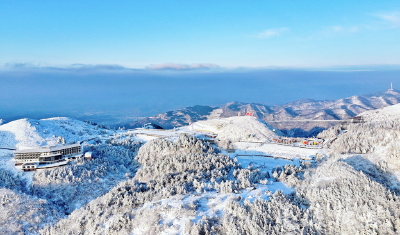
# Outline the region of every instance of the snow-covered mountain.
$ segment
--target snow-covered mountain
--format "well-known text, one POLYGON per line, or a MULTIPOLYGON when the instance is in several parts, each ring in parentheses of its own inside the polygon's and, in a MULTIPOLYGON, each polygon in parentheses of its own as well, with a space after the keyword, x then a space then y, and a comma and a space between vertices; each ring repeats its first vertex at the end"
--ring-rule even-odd
POLYGON ((207 120, 210 114, 217 108, 208 106, 197 105, 192 107, 187 107, 185 108, 158 114, 154 116, 145 118, 134 122, 125 126, 128 130, 129 129, 140 127, 147 123, 154 123, 161 126, 166 129, 171 129, 175 127, 179 127, 188 125, 191 123, 201 120, 207 120))
POLYGON ((211 119, 197 122, 192 124, 193 128, 201 130, 208 131, 218 134, 217 138, 221 140, 242 141, 260 141, 264 142, 268 140, 272 140, 275 136, 283 135, 279 130, 275 130, 274 128, 262 120, 249 116, 245 116, 241 117, 233 117, 227 118, 211 119))
POLYGON ((58 118, 40 119, 42 120, 30 119, 20 119, 1 125, 0 126, 0 146, 15 147, 22 149, 33 148, 47 146, 56 146, 61 144, 64 140, 66 144, 70 143, 74 143, 106 134, 111 133, 112 131, 86 122, 64 117, 56 117, 58 118))
MULTIPOLYGON (((250 103, 232 102, 218 108, 207 106, 195 106, 159 114, 155 116, 143 119, 125 126, 129 128, 139 127, 148 122, 157 124, 167 129, 187 125, 195 121, 236 116, 240 113, 241 115, 245 115, 248 111, 253 113, 254 116, 266 121, 305 120, 340 120, 352 117, 369 110, 373 110, 400 103, 400 92, 396 90, 388 90, 388 91, 345 98, 337 100, 314 100, 310 99, 291 102, 283 105, 268 106, 261 103, 250 103)), ((271 124, 276 128, 282 130, 286 135, 291 130, 298 132, 302 132, 306 135, 312 135, 316 134, 320 131, 336 124, 338 122, 276 122, 271 124)))
MULTIPOLYGON (((272 126, 255 117, 234 117, 209 119, 171 130, 120 130, 117 135, 106 135, 97 143, 84 145, 85 150, 93 153, 93 160, 76 159, 68 165, 57 168, 34 172, 16 172, 9 167, 0 166, 0 234, 266 234, 398 234, 400 230, 400 196, 399 169, 396 164, 400 155, 399 146, 391 145, 399 141, 398 105, 359 114, 366 120, 384 120, 384 122, 356 123, 350 124, 347 132, 342 132, 336 143, 336 149, 307 149, 262 142, 279 134, 272 126), (203 140, 211 132, 218 134, 217 141, 211 143, 203 140), (375 151, 364 155, 362 150, 367 147, 375 151), (224 141, 228 142, 228 148, 219 145, 224 141), (228 152, 223 149, 235 150, 228 152)), ((100 128, 68 118, 57 118, 42 120, 23 119, 0 126, 1 133, 10 135, 0 137, 4 144, 10 136, 12 144, 23 147, 53 144, 53 135, 63 135, 67 141, 90 138, 100 134, 100 128), (91 134, 79 136, 71 132, 83 132, 87 129, 91 134)), ((4 155, 0 150, 0 164, 12 161, 12 156, 4 155)), ((332 128, 334 136, 341 133, 332 128)))

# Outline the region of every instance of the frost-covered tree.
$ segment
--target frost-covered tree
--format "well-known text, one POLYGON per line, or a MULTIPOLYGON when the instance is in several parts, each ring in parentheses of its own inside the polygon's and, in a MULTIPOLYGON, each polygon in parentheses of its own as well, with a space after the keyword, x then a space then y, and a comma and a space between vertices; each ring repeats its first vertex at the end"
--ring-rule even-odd
POLYGON ((386 121, 382 121, 376 122, 370 121, 363 123, 359 123, 341 124, 324 131, 317 137, 324 138, 332 138, 337 137, 328 147, 336 153, 351 153, 360 154, 373 153, 378 150, 382 152, 387 162, 400 168, 399 160, 400 160, 399 142, 400 138, 400 120, 388 120, 386 121), (338 135, 342 130, 347 130, 339 135, 338 135))
POLYGON ((298 203, 309 210, 312 214, 315 221, 318 221, 317 232, 325 234, 398 234, 400 230, 400 198, 372 177, 365 174, 362 170, 358 171, 340 159, 340 157, 333 157, 315 168, 311 168, 305 172, 303 181, 299 181, 299 183, 296 187, 296 199, 298 203))
POLYGON ((126 174, 130 175, 134 175, 138 167, 137 163, 134 159, 136 155, 136 148, 125 147, 116 145, 114 146, 106 146, 101 145, 97 146, 88 146, 83 150, 92 152, 94 159, 90 161, 86 161, 82 159, 77 159, 69 165, 49 170, 41 171, 37 172, 34 176, 34 180, 31 187, 31 194, 41 198, 45 198, 62 208, 65 213, 70 213, 75 209, 86 204, 95 198, 108 192, 109 190, 120 182, 126 180, 126 174))
POLYGON ((0 168, 0 188, 5 188, 13 190, 19 192, 26 192, 27 188, 27 183, 25 179, 23 179, 21 174, 19 174, 17 175, 10 171, 2 168, 0 168))
POLYGON ((0 234, 38 234, 40 229, 44 227, 45 225, 50 224, 59 219, 64 215, 53 204, 49 203, 44 199, 42 199, 22 193, 11 190, 10 189, 0 188, 0 234))
POLYGON ((252 203, 246 199, 242 202, 230 202, 225 208, 225 212, 219 227, 220 233, 227 234, 281 234, 316 234, 318 230, 314 226, 312 214, 307 210, 302 209, 294 200, 284 195, 281 191, 278 191, 270 197, 270 200, 266 201, 260 199, 256 200, 252 203))
MULTIPOLYGON (((107 231, 111 233, 124 233, 124 231, 131 231, 136 212, 145 203, 158 200, 180 194, 197 194, 206 191, 217 191, 221 193, 231 193, 248 187, 265 179, 265 175, 256 169, 250 168, 243 169, 237 162, 225 155, 219 154, 217 150, 204 142, 188 135, 181 135, 178 140, 174 142, 162 139, 151 141, 141 147, 136 159, 142 166, 137 172, 135 177, 124 182, 115 187, 107 194, 91 202, 85 207, 75 211, 66 219, 61 221, 53 227, 46 228, 43 232, 49 234, 82 233, 103 233, 107 231), (112 218, 124 218, 122 224, 120 221, 110 220, 112 218), (100 226, 107 223, 109 227, 100 226)), ((153 226, 158 224, 160 219, 156 219, 153 226)), ((142 218, 142 223, 149 219, 142 218)))

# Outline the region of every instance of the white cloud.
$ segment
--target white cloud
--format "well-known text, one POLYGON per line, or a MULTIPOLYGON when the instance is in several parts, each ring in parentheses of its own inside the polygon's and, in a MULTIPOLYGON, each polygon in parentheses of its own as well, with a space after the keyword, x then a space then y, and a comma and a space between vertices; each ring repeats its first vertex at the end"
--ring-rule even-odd
POLYGON ((317 39, 321 37, 328 37, 328 38, 332 37, 343 36, 347 36, 358 32, 362 30, 363 29, 357 26, 346 26, 336 25, 334 26, 326 27, 317 34, 312 37, 312 39, 317 39))
POLYGON ((152 70, 187 70, 206 69, 219 68, 219 66, 215 64, 206 63, 192 64, 186 64, 168 63, 164 63, 162 64, 158 64, 150 65, 146 68, 152 70))
POLYGON ((382 13, 376 14, 372 14, 375 16, 389 23, 394 27, 400 27, 400 12, 396 12, 398 11, 394 12, 382 13))
POLYGON ((343 27, 339 26, 333 26, 332 25, 331 30, 335 32, 339 32, 343 31, 343 27))
POLYGON ((283 28, 269 29, 264 31, 258 34, 257 37, 262 38, 268 38, 277 36, 281 36, 284 32, 286 32, 290 31, 290 29, 285 27, 281 27, 283 28))
POLYGON ((359 31, 359 27, 355 26, 351 27, 335 26, 331 26, 333 27, 328 27, 326 31, 336 33, 354 33, 359 31))

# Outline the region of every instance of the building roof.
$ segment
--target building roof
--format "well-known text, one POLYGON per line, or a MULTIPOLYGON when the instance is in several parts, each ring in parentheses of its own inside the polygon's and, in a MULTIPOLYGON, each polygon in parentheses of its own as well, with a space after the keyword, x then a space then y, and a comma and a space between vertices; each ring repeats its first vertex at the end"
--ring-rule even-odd
POLYGON ((45 147, 34 149, 18 150, 15 150, 15 153, 38 153, 49 152, 61 150, 70 148, 75 147, 82 146, 78 143, 75 144, 59 146, 55 146, 45 147))
POLYGON ((28 162, 30 163, 26 163, 22 164, 22 166, 33 165, 38 165, 38 163, 34 162, 28 162))

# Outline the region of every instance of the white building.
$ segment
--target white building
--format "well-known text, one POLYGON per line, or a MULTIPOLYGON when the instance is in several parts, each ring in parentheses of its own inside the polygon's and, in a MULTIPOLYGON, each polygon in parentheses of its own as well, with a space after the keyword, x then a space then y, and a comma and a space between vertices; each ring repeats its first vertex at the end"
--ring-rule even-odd
POLYGON ((46 147, 35 149, 19 150, 15 150, 15 166, 26 165, 32 165, 31 163, 35 164, 35 169, 41 165, 52 164, 61 162, 65 158, 81 154, 81 144, 71 144, 73 145, 55 146, 46 147))
POLYGON ((86 152, 84 156, 84 159, 87 160, 92 160, 92 152, 86 152))

